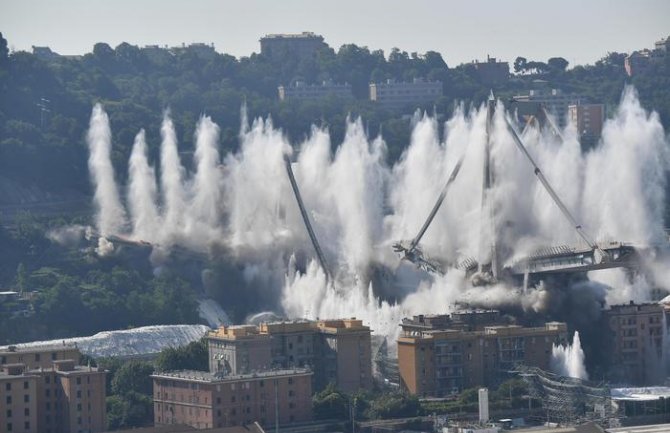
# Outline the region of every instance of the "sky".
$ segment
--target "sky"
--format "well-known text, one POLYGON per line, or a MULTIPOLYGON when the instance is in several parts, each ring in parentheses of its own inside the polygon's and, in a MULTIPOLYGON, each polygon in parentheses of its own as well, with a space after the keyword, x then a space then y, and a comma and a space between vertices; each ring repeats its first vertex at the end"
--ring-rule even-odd
POLYGON ((670 36, 670 0, 443 0, 439 1, 353 0, 183 0, 0 0, 0 29, 12 50, 31 50, 31 45, 46 46, 61 54, 81 54, 92 51, 95 42, 105 42, 114 47, 123 41, 140 46, 156 44, 172 46, 197 42, 214 43, 216 50, 239 57, 260 51, 259 38, 266 34, 311 31, 324 36, 326 43, 336 49, 347 42, 389 52, 394 46, 408 52, 439 51, 449 66, 486 59, 487 55, 511 62, 519 55, 531 60, 544 61, 551 57, 565 57, 571 65, 593 63, 611 51, 626 52, 653 46, 655 41, 670 36))

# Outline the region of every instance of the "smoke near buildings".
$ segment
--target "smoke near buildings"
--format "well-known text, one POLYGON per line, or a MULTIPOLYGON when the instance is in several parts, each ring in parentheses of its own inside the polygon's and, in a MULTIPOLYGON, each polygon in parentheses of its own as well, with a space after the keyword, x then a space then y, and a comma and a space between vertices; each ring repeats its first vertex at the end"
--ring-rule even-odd
MULTIPOLYGON (((368 137, 360 120, 349 119, 344 141, 333 146, 327 130, 315 127, 303 143, 292 143, 267 119, 243 120, 239 151, 221 157, 218 150, 219 127, 206 115, 197 122, 194 167, 185 167, 180 159, 174 126, 167 112, 162 123, 160 161, 148 161, 144 132, 138 132, 129 162, 129 182, 125 189, 117 185, 110 159, 111 141, 110 123, 101 105, 94 106, 88 135, 90 172, 95 191, 97 233, 113 243, 113 235, 151 244, 164 252, 176 246, 201 253, 223 251, 243 269, 244 277, 261 281, 277 312, 291 317, 359 317, 381 334, 395 336, 401 316, 423 313, 444 313, 460 304, 496 307, 506 306, 539 312, 558 306, 550 304, 567 293, 542 284, 525 290, 505 284, 474 288, 461 270, 452 269, 444 276, 429 276, 395 257, 390 244, 401 239, 412 239, 420 228, 457 160, 465 152, 464 164, 438 214, 422 240, 423 251, 450 264, 470 257, 482 260, 490 234, 482 231, 482 165, 486 135, 486 108, 459 108, 442 127, 433 116, 416 116, 410 145, 395 166, 387 163, 383 137, 368 137), (328 282, 316 259, 283 166, 286 155, 294 162, 293 169, 313 226, 335 278, 328 282)), ((582 151, 574 124, 562 131, 563 141, 549 132, 530 129, 524 133, 524 141, 556 191, 587 232, 600 242, 621 241, 647 247, 664 241, 665 174, 669 167, 668 142, 657 115, 643 110, 633 89, 627 88, 614 117, 605 123, 602 141, 590 151, 582 151)), ((491 155, 496 176, 492 200, 498 231, 497 241, 508 264, 542 246, 576 244, 579 238, 533 175, 533 169, 516 148, 507 131, 501 105, 495 114, 491 155)), ((657 261, 632 281, 621 269, 593 272, 579 286, 585 291, 593 290, 592 302, 649 301, 653 284, 668 284, 668 268, 657 261)))

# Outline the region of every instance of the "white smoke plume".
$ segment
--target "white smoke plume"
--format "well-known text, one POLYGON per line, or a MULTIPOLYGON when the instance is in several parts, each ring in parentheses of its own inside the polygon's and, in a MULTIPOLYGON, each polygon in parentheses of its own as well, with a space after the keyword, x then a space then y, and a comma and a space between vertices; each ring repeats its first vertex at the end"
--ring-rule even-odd
POLYGON ((149 165, 147 157, 147 148, 144 129, 136 135, 129 162, 129 177, 130 181, 128 189, 128 207, 132 222, 132 237, 154 243, 158 241, 157 233, 162 223, 156 207, 156 201, 157 189, 154 169, 149 165))
POLYGON ((102 236, 121 232, 125 225, 125 211, 121 203, 114 175, 114 171, 111 161, 111 133, 108 117, 100 104, 96 104, 93 109, 87 139, 89 150, 89 158, 88 163, 90 175, 95 189, 94 196, 94 202, 96 209, 96 222, 98 230, 102 236))
MULTIPOLYGON (((280 312, 292 317, 359 316, 387 336, 396 332, 399 317, 410 314, 447 312, 461 304, 520 307, 528 311, 543 311, 555 298, 550 287, 541 284, 526 291, 504 284, 474 288, 462 272, 451 269, 444 277, 430 276, 397 259, 389 248, 393 242, 415 237, 457 160, 465 153, 462 169, 421 243, 427 255, 452 264, 469 257, 478 259, 490 251, 491 226, 482 212, 483 157, 486 140, 486 110, 458 108, 442 129, 433 116, 415 116, 411 142, 395 166, 388 167, 383 138, 368 138, 360 120, 348 120, 345 139, 334 151, 328 131, 314 127, 309 137, 295 149, 270 120, 242 121, 239 150, 220 159, 217 127, 208 116, 200 119, 196 133, 195 163, 191 174, 181 166, 175 130, 167 112, 163 121, 160 169, 160 204, 155 208, 155 179, 144 152, 138 144, 136 169, 130 169, 129 193, 136 185, 148 208, 139 213, 129 195, 134 239, 160 244, 163 249, 176 244, 197 251, 207 251, 214 243, 225 247, 240 265, 245 283, 267 285, 267 296, 277 299, 280 312), (284 157, 293 160, 293 170, 313 226, 335 279, 328 283, 317 263, 285 171, 284 157), (140 218, 156 210, 151 232, 140 218)), ((602 140, 591 150, 582 152, 574 124, 562 131, 563 141, 546 131, 529 128, 522 136, 530 152, 570 211, 592 237, 600 241, 620 240, 643 246, 662 243, 665 173, 669 168, 666 139, 657 115, 642 109, 633 90, 626 89, 615 117, 605 122, 602 140)), ((491 192, 503 265, 542 246, 578 244, 581 240, 534 175, 532 167, 515 146, 505 124, 501 104, 493 121, 491 155, 496 184, 491 192)), ((110 135, 107 116, 97 105, 92 116, 89 137, 96 203, 101 210, 97 225, 100 232, 126 235, 109 156, 110 135)), ((604 295, 608 303, 650 300, 652 284, 643 275, 630 280, 622 270, 592 272, 580 289, 601 293, 605 284, 610 287, 604 295)), ((657 286, 668 290, 667 259, 660 256, 648 266, 657 286)))
POLYGON ((553 372, 563 376, 581 379, 588 380, 588 374, 585 367, 584 361, 585 357, 582 349, 578 331, 575 330, 572 344, 562 345, 553 345, 550 366, 553 372))
POLYGON ((162 141, 160 150, 161 184, 163 211, 163 232, 161 238, 161 243, 170 246, 178 240, 183 228, 185 209, 184 185, 185 171, 179 158, 178 148, 175 128, 167 110, 162 121, 161 132, 162 141))

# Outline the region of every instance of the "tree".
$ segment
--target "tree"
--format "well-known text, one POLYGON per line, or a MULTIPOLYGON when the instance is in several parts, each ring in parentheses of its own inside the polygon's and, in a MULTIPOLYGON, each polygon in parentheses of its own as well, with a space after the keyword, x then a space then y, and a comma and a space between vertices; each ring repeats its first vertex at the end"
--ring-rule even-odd
POLYGON ((111 385, 113 394, 122 396, 132 392, 151 396, 153 392, 153 384, 151 376, 154 372, 154 368, 150 363, 139 361, 129 361, 121 366, 116 372, 112 380, 111 385))
POLYGON ((420 404, 417 396, 410 396, 396 392, 383 394, 371 402, 369 410, 369 417, 378 419, 387 418, 414 417, 420 415, 420 404))
POLYGON ((523 57, 517 57, 514 62, 514 69, 515 73, 521 73, 525 71, 526 71, 527 65, 527 59, 523 57))
POLYGON ((2 33, 0 31, 0 66, 4 67, 8 62, 9 55, 8 44, 7 40, 3 37, 2 33))
POLYGON ((336 389, 334 384, 330 383, 325 389, 313 396, 313 411, 315 419, 340 419, 347 416, 347 406, 348 400, 346 395, 336 389))
POLYGON ((566 70, 569 63, 567 60, 561 57, 553 57, 548 59, 547 64, 550 69, 556 71, 563 72, 566 70))
POLYGON ((163 372, 167 371, 182 370, 197 370, 204 371, 209 370, 208 359, 208 349, 206 340, 203 339, 189 343, 187 346, 174 348, 170 347, 161 351, 155 362, 156 370, 163 372))

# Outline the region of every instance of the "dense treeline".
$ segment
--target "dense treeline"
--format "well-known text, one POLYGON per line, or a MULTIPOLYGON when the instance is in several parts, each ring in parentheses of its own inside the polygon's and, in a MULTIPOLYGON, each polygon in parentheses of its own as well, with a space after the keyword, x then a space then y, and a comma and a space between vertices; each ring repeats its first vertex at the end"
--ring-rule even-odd
MULTIPOLYGON (((24 214, 11 229, 0 226, 0 270, 5 282, 2 286, 34 295, 25 314, 17 314, 17 306, 7 302, 0 304, 0 345, 18 342, 89 335, 105 330, 158 324, 200 323, 193 287, 178 276, 165 269, 159 276, 154 274, 147 257, 140 258, 131 254, 123 254, 113 257, 101 258, 90 248, 67 248, 45 237, 50 229, 44 222, 24 214)), ((52 224, 62 225, 64 221, 52 221, 52 224)))
MULTIPOLYGON (((377 108, 367 100, 368 84, 386 79, 408 80, 419 77, 443 82, 443 97, 427 108, 448 116, 455 101, 478 104, 486 98, 490 88, 479 80, 472 64, 449 68, 438 52, 430 51, 420 55, 395 49, 389 54, 350 44, 334 49, 322 49, 314 59, 300 60, 289 53, 277 61, 256 53, 239 59, 212 51, 207 57, 187 48, 174 53, 159 49, 145 49, 125 43, 113 48, 104 43, 95 44, 91 53, 77 58, 62 57, 46 62, 27 52, 8 53, 6 39, 0 39, 0 167, 3 174, 33 181, 50 188, 67 187, 86 190, 88 185, 84 136, 92 104, 101 100, 110 114, 114 138, 114 163, 122 176, 134 136, 140 128, 146 128, 151 149, 155 158, 159 139, 159 124, 164 110, 169 107, 178 129, 181 149, 191 150, 196 121, 203 112, 209 115, 222 127, 221 145, 224 152, 236 149, 240 120, 240 108, 245 101, 251 116, 269 116, 294 140, 303 139, 312 124, 328 126, 336 144, 343 137, 346 117, 361 115, 371 134, 382 131, 388 145, 390 159, 397 158, 408 143, 410 125, 398 115, 377 108), (280 103, 277 99, 277 85, 298 81, 309 82, 332 81, 351 83, 357 100, 325 99, 321 101, 280 103), (48 112, 41 112, 42 99, 46 99, 48 112)), ((617 102, 624 84, 631 81, 625 74, 623 66, 624 54, 610 53, 595 64, 567 69, 568 63, 561 57, 550 58, 546 63, 518 57, 514 63, 515 76, 493 89, 503 98, 528 91, 534 78, 546 79, 555 87, 613 105, 617 102)), ((667 58, 632 80, 640 92, 644 104, 658 110, 666 127, 670 124, 670 70, 667 58)))

